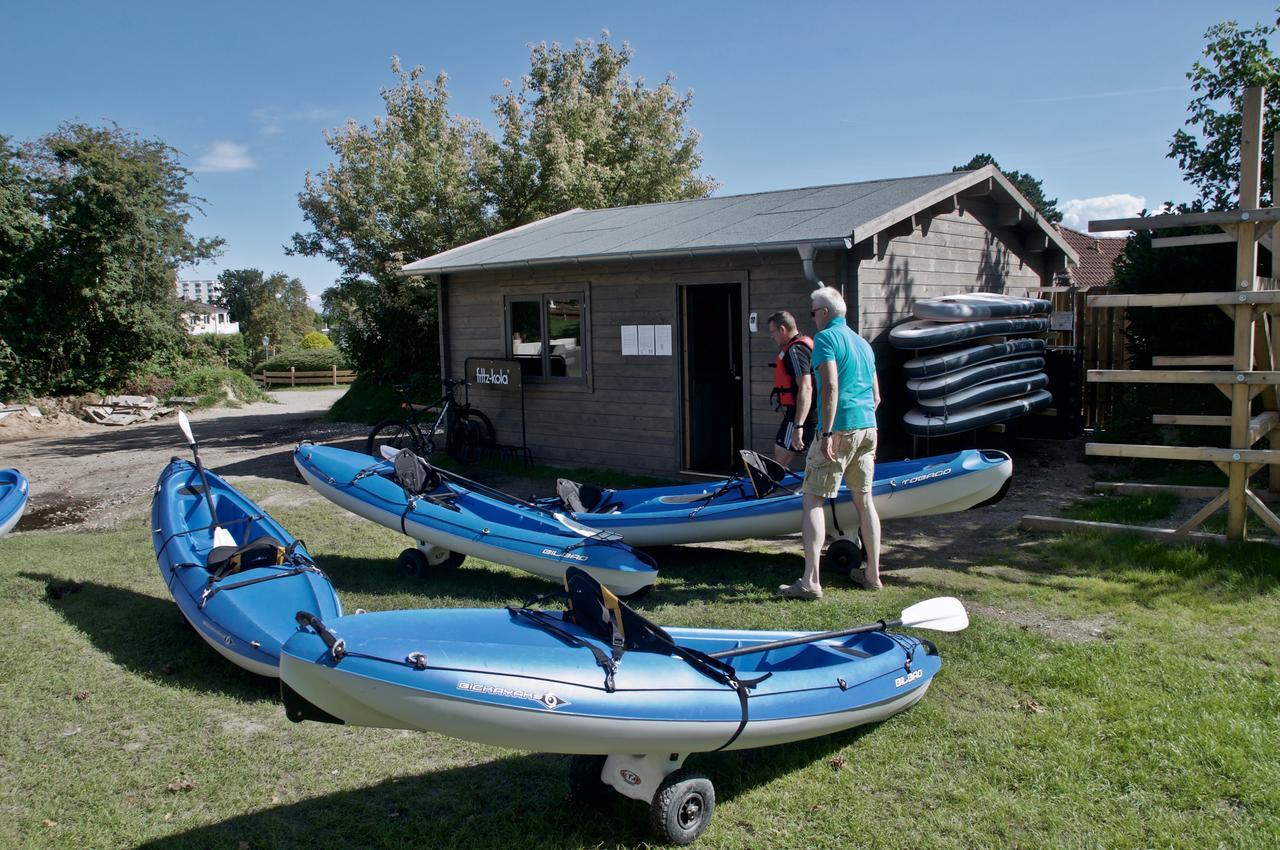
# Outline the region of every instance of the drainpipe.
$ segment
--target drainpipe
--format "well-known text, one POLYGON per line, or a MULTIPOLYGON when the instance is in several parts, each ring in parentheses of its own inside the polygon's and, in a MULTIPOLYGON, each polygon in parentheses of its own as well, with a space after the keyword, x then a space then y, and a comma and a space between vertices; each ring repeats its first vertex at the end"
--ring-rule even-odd
POLYGON ((817 246, 812 243, 804 243, 796 246, 802 262, 804 278, 816 289, 822 288, 824 285, 822 281, 817 278, 814 266, 817 250, 817 246))

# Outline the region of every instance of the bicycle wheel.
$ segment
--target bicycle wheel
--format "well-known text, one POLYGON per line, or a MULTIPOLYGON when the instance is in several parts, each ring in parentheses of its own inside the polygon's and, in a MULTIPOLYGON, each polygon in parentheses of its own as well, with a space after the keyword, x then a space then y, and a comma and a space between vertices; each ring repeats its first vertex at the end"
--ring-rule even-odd
POLYGON ((383 445, 397 450, 409 448, 419 454, 425 454, 417 429, 404 420, 391 418, 377 423, 370 432, 366 441, 365 452, 371 456, 381 459, 380 449, 383 445))
POLYGON ((484 448, 495 443, 493 425, 481 411, 463 411, 453 422, 447 436, 447 449, 452 457, 462 463, 470 463, 478 460, 484 448))

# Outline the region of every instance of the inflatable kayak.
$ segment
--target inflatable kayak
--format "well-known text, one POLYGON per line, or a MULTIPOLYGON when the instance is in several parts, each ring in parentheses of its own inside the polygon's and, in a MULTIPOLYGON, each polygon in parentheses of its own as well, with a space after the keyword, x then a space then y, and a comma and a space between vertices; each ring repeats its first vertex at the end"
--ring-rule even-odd
POLYGON ((891 345, 900 349, 923 349, 958 343, 982 337, 1030 334, 1049 330, 1049 319, 1032 317, 1003 318, 956 322, 942 322, 922 320, 911 320, 891 328, 889 337, 891 345))
POLYGON ((29 500, 29 483, 27 478, 16 469, 2 469, 0 473, 0 536, 7 534, 21 519, 29 500))
POLYGON ((204 471, 222 540, 229 534, 230 545, 215 545, 215 532, 202 479, 193 464, 176 458, 163 469, 156 486, 152 504, 153 543, 160 572, 180 610, 201 638, 219 653, 242 668, 264 676, 278 677, 280 647, 297 629, 295 614, 300 609, 328 612, 322 616, 339 617, 343 611, 329 579, 320 571, 303 545, 258 506, 212 472, 204 471))
POLYGON ((400 452, 396 460, 380 459, 343 449, 303 443, 294 451, 294 462, 304 479, 322 496, 357 515, 410 536, 420 545, 401 554, 401 566, 411 573, 421 573, 434 566, 457 566, 467 555, 521 569, 560 582, 568 565, 581 567, 618 595, 629 596, 649 590, 658 576, 652 561, 621 541, 617 535, 584 526, 563 513, 519 499, 430 466, 408 452, 400 452), (416 467, 423 480, 411 481, 416 467))
POLYGON ((984 319, 1044 315, 1052 312, 1052 303, 1048 300, 1026 297, 1018 297, 986 292, 974 292, 951 296, 923 299, 913 302, 913 314, 919 319, 946 322, 960 322, 984 319))
POLYGON ((922 398, 917 400, 917 409, 929 415, 943 415, 949 412, 954 413, 977 405, 1023 395, 1048 387, 1048 377, 1043 371, 1031 375, 993 381, 975 386, 937 398, 922 398))
MULTIPOLYGON (((767 537, 799 532, 801 519, 803 474, 790 471, 752 451, 741 451, 744 470, 730 478, 710 483, 612 490, 560 479, 557 498, 539 500, 546 507, 570 512, 573 519, 587 526, 616 533, 633 546, 667 545, 767 537)), ((1012 473, 1012 460, 1004 452, 969 450, 923 459, 876 463, 872 495, 881 519, 928 516, 965 510, 992 501, 1005 489, 1012 473)), ((847 486, 842 486, 838 497, 824 508, 829 535, 858 528, 859 517, 847 486)))
POLYGON ((915 407, 903 416, 904 426, 908 433, 919 436, 940 436, 958 433, 1006 421, 1049 406, 1052 402, 1052 396, 1047 390, 1038 390, 1027 395, 995 401, 940 415, 931 415, 915 407))
POLYGON ((907 391, 916 400, 942 397, 987 382, 1039 372, 1045 367, 1045 359, 1040 357, 1025 357, 988 362, 932 378, 912 379, 906 382, 907 391))
POLYGON ((903 364, 903 370, 907 377, 916 379, 940 376, 954 371, 992 361, 1015 357, 1036 356, 1046 350, 1046 340, 1035 338, 1021 338, 998 343, 986 343, 912 359, 903 364))
MULTIPOLYGON (((657 627, 615 598, 579 569, 567 570, 564 612, 513 606, 505 610, 441 609, 373 613, 327 620, 299 611, 300 631, 287 642, 281 664, 282 695, 288 719, 435 732, 483 744, 608 758, 585 761, 597 771, 592 779, 643 801, 655 800, 689 753, 768 746, 805 739, 884 719, 921 700, 941 665, 932 644, 904 634, 886 633, 883 623, 827 634, 657 627)), ((929 600, 920 606, 948 603, 956 622, 926 626, 954 632, 968 623, 957 600, 929 600)), ((915 623, 908 608, 897 623, 915 623)))

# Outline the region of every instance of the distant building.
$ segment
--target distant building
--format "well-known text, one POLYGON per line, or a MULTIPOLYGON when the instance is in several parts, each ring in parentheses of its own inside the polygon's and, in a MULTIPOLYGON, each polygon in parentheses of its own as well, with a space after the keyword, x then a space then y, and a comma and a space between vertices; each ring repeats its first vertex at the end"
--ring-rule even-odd
POLYGON ((1079 264, 1062 273, 1068 284, 1083 289, 1112 286, 1114 277, 1113 268, 1115 260, 1123 251, 1128 240, 1121 238, 1099 238, 1059 225, 1058 229, 1067 243, 1079 256, 1079 264))
POLYGON ((194 335, 205 334, 232 334, 239 333, 239 324, 230 320, 229 312, 226 308, 196 301, 184 300, 181 314, 188 327, 188 332, 194 335))
POLYGON ((186 280, 178 279, 176 285, 177 295, 180 299, 208 304, 212 303, 220 297, 222 288, 221 282, 215 279, 211 280, 186 280))

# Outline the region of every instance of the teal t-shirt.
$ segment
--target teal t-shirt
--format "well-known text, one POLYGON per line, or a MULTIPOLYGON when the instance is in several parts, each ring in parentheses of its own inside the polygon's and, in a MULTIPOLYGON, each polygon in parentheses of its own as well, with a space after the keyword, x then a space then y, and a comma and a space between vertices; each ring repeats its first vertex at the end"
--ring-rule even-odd
POLYGON ((817 381, 817 405, 820 427, 823 421, 821 406, 823 391, 818 366, 826 361, 834 361, 837 369, 837 408, 832 430, 837 431, 876 427, 873 381, 875 374, 875 355, 869 344, 849 327, 843 316, 834 316, 826 328, 815 335, 811 362, 817 381))

